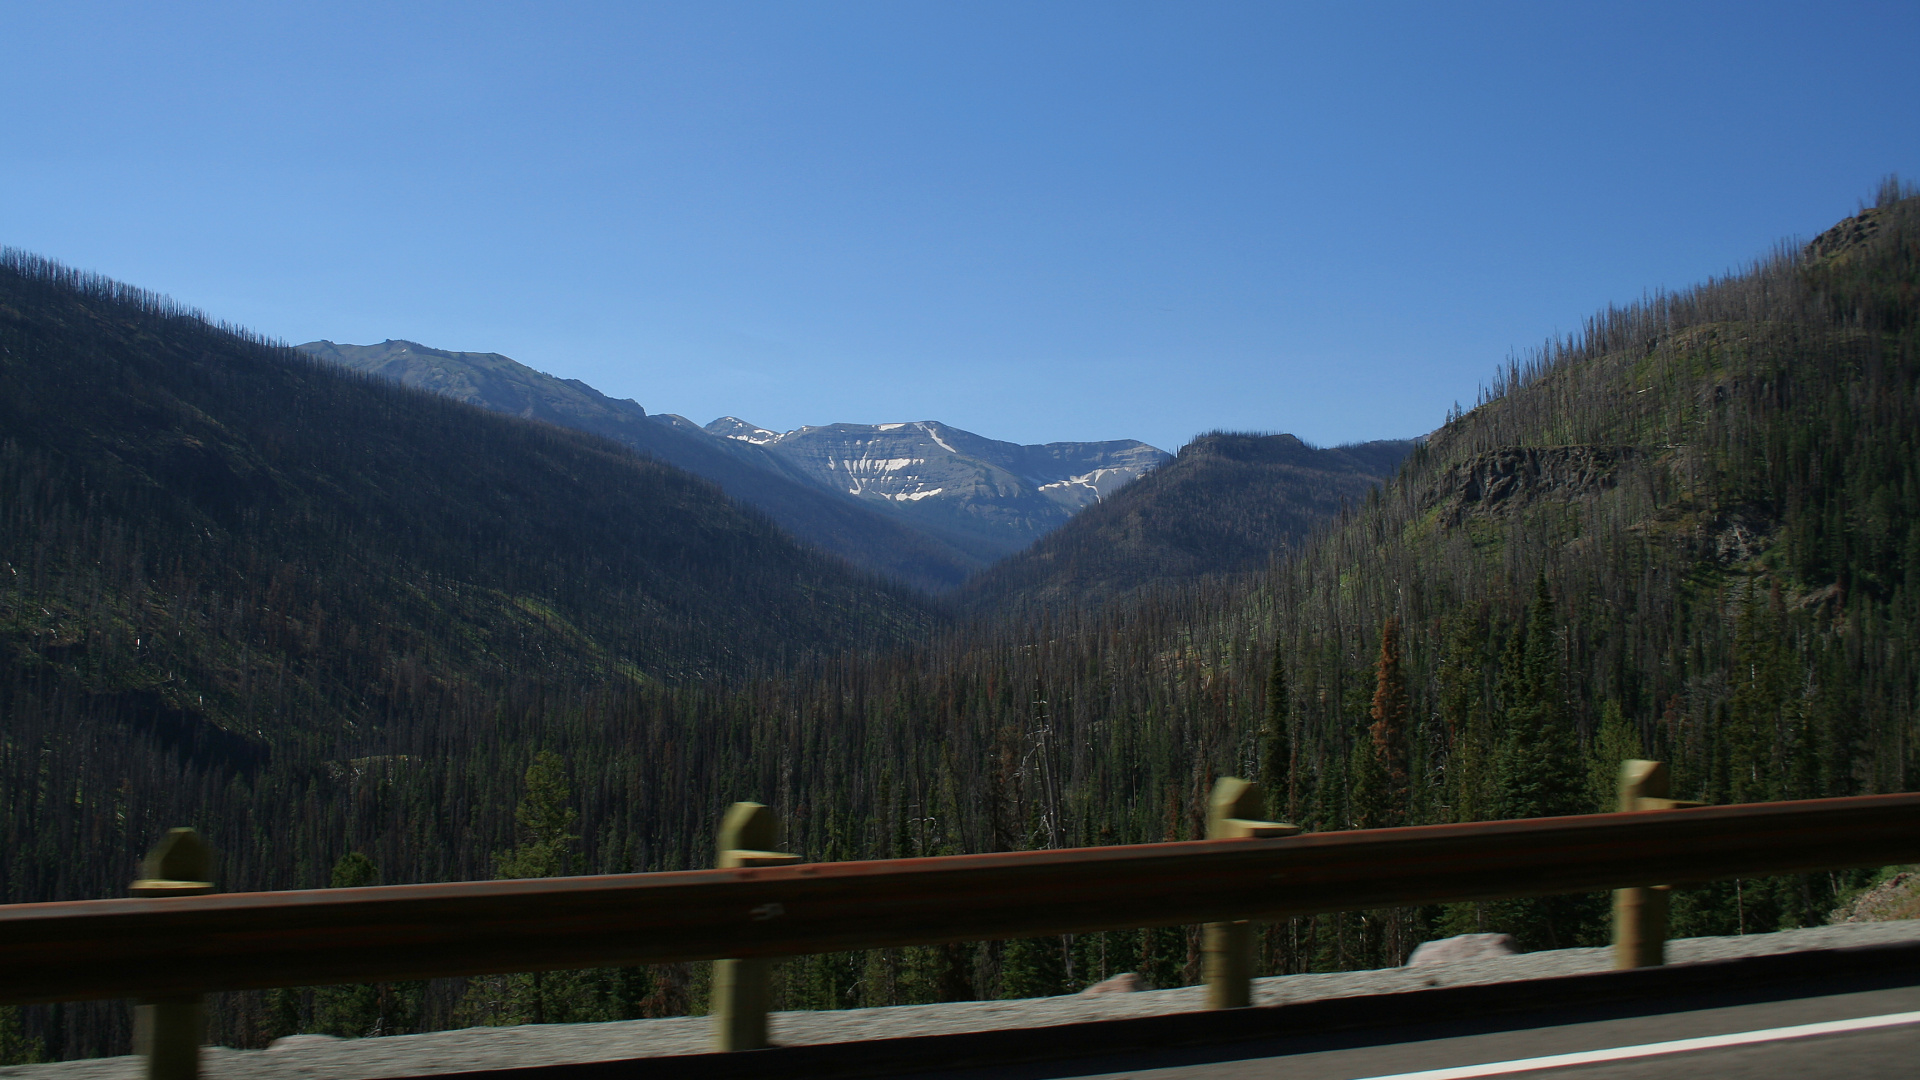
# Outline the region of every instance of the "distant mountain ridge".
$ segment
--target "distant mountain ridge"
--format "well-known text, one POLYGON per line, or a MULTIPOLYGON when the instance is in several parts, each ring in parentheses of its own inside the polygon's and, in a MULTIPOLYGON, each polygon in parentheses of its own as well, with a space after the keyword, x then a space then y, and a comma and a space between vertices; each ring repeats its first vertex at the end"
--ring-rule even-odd
MULTIPOLYGON (((1022 445, 986 439, 935 421, 865 425, 841 424, 776 433, 728 415, 705 426, 708 433, 781 450, 800 460, 825 464, 822 483, 843 483, 834 459, 820 451, 851 441, 865 450, 885 444, 892 448, 923 451, 928 440, 951 456, 966 457, 1014 474, 1051 500, 1074 511, 1094 502, 1171 458, 1170 454, 1135 439, 1022 445)), ((921 472, 899 473, 898 458, 868 459, 888 463, 870 477, 847 473, 851 494, 871 494, 906 502, 941 493, 928 488, 921 472)), ((912 460, 913 465, 925 464, 925 458, 912 460)))
POLYGON ((1016 607, 1058 608, 1072 604, 1099 605, 1152 587, 1179 584, 1212 575, 1258 571, 1312 533, 1313 529, 1393 475, 1416 444, 1408 440, 1387 440, 1326 449, 1312 447, 1294 436, 1213 432, 1194 439, 1171 461, 1087 510, 1028 549, 1001 562, 962 588, 961 603, 979 613, 1016 607))
MULTIPOLYGON (((817 485, 874 504, 990 561, 1015 553, 1069 520, 1076 513, 1171 459, 1172 455, 1135 439, 1026 445, 990 439, 936 421, 808 426, 781 434, 728 415, 700 430, 727 441, 763 448, 790 462, 817 485)), ((692 426, 685 418, 653 416, 656 421, 692 426)))
POLYGON ((342 366, 495 411, 601 435, 718 484, 727 495, 762 512, 796 538, 862 567, 930 592, 954 588, 985 561, 865 504, 823 489, 787 459, 745 442, 715 438, 689 425, 656 422, 636 401, 609 398, 585 383, 540 372, 500 354, 440 350, 409 341, 391 339, 374 345, 359 346, 320 340, 297 346, 298 351, 342 366))
POLYGON ((675 414, 651 414, 631 399, 611 399, 582 381, 544 374, 498 353, 449 352, 399 339, 361 347, 322 340, 296 346, 302 353, 489 409, 603 435, 718 483, 727 494, 767 514, 795 537, 864 567, 932 592, 950 590, 987 565, 1025 548, 1084 509, 1172 457, 1136 439, 1025 445, 989 439, 934 421, 880 424, 835 424, 777 433, 729 416, 703 426, 675 414))

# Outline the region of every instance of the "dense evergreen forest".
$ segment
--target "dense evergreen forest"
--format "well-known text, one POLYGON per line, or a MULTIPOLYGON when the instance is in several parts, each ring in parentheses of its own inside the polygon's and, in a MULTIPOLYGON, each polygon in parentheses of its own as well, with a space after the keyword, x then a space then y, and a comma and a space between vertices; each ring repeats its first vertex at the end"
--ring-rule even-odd
MULTIPOLYGON (((34 426, 114 394, 126 424, 184 393, 268 393, 234 368, 204 362, 242 339, 151 303, 16 258, 0 298, 6 404, 1 603, 9 655, 0 696, 0 803, 6 901, 121 894, 140 851, 171 824, 196 824, 218 846, 227 890, 709 866, 720 810, 744 797, 778 808, 790 849, 816 860, 1180 839, 1200 834, 1211 780, 1228 773, 1260 778, 1274 813, 1318 830, 1585 811, 1606 806, 1618 760, 1647 755, 1674 763, 1677 795, 1719 802, 1904 790, 1920 779, 1914 710, 1920 626, 1920 446, 1920 197, 1891 181, 1874 205, 1802 248, 1782 248, 1739 274, 1595 315, 1578 334, 1510 363, 1478 401, 1417 448, 1390 482, 1349 504, 1269 571, 1164 586, 1109 605, 1043 606, 964 626, 938 627, 903 601, 828 604, 820 647, 773 652, 759 671, 680 661, 639 679, 595 668, 559 627, 586 622, 605 641, 645 573, 579 577, 573 617, 531 618, 504 656, 451 632, 416 652, 394 645, 423 608, 355 538, 375 508, 310 534, 274 530, 241 470, 214 473, 179 442, 64 444, 34 426), (345 591, 383 614, 294 635, 292 614, 345 591), (198 717, 156 672, 195 687, 236 687, 198 717), (36 409, 14 406, 55 363, 78 365, 36 409), (169 733, 210 716, 233 743, 169 733), (187 462, 173 480, 141 488, 171 456, 187 462), (293 536, 327 538, 299 561, 293 536), (113 695, 152 694, 146 715, 113 695)), ((664 1015, 703 1007, 703 971, 671 968, 229 995, 216 1002, 215 1038, 243 1046, 302 1029, 361 1035, 450 1025, 664 1015)), ((1197 977, 1197 936, 1166 930, 793 959, 778 969, 780 1007, 829 1007, 1061 992, 1127 969, 1167 986, 1197 977)), ((1470 929, 1509 930, 1529 948, 1597 942, 1605 932, 1600 896, 1294 919, 1264 932, 1269 972, 1396 964, 1424 937, 1470 929)), ((1748 932, 1819 921, 1858 876, 1826 875, 1720 885, 1676 895, 1676 934, 1748 932)), ((125 1050, 126 1007, 105 1004, 22 1010, 25 1036, 60 1057, 125 1050)), ((408 571, 437 580, 532 572, 470 538, 419 537, 408 571)), ((330 401, 369 400, 373 428, 450 422, 457 405, 344 379, 330 401)), ((499 439, 557 456, 561 435, 497 419, 499 439)), ((385 466, 333 439, 341 488, 385 466)), ((808 629, 797 609, 754 609, 771 638, 808 629)), ((257 362, 313 386, 313 369, 246 342, 257 362)), ((334 431, 318 406, 278 408, 297 447, 302 423, 334 431)), ((620 476, 653 475, 623 456, 620 476)))

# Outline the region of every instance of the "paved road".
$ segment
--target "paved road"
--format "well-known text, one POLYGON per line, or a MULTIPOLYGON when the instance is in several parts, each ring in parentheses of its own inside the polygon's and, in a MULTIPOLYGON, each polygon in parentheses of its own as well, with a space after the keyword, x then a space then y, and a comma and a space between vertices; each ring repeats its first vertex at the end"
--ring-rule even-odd
POLYGON ((1920 1077, 1920 971, 1903 980, 1846 980, 1796 988, 1790 998, 1779 988, 1667 1001, 1654 1013, 1619 1007, 1504 1017, 1476 1023, 1415 1025, 1367 1033, 1034 1066, 939 1074, 946 1080, 993 1077, 1102 1080, 1355 1080, 1387 1076, 1402 1080, 1461 1080, 1482 1076, 1566 1077, 1570 1080, 1703 1080, 1713 1077, 1795 1080, 1915 1080, 1920 1077), (1576 1054, 1575 1063, 1542 1060, 1576 1054))

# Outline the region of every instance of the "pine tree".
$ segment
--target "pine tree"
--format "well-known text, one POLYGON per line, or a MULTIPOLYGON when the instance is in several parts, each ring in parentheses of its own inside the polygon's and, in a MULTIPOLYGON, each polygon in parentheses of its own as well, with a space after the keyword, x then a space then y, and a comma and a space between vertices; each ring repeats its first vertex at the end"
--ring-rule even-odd
MULTIPOLYGON (((1010 940, 1005 943, 1002 955, 1002 997, 1011 998, 1053 996, 1065 992, 1067 979, 1066 940, 1062 935, 1045 936, 1010 940)), ((1048 839, 1037 819, 1030 828, 1028 845, 1030 850, 1040 850, 1048 846, 1048 839)))
MULTIPOLYGON (((313 993, 314 1030, 319 1033, 347 1037, 363 1037, 409 1033, 418 1027, 426 987, 423 982, 318 986, 313 993)), ((380 877, 375 863, 362 852, 350 852, 339 860, 331 871, 330 888, 351 888, 377 885, 380 877)), ((288 1006, 284 1001, 275 1001, 276 1012, 284 1011, 288 1006)))
MULTIPOLYGON (((1542 572, 1525 623, 1515 631, 1504 654, 1501 675, 1501 715, 1495 811, 1502 818, 1527 818, 1580 813, 1588 797, 1587 777, 1578 764, 1578 748, 1562 699, 1559 644, 1550 589, 1542 572)), ((1495 928, 1513 934, 1525 949, 1564 948, 1583 943, 1582 932, 1593 934, 1604 904, 1592 896, 1558 896, 1502 901, 1488 905, 1488 919, 1495 928)))
POLYGON ((1065 939, 1057 934, 1039 937, 1010 940, 1005 945, 1002 964, 1002 997, 1019 998, 1054 996, 1066 991, 1065 939))
POLYGON ((1266 789, 1269 815, 1291 821, 1297 812, 1297 803, 1291 711, 1282 650, 1276 648, 1272 659, 1266 687, 1265 713, 1260 735, 1261 772, 1258 779, 1266 789))
POLYGON ((1593 812, 1614 812, 1618 806, 1618 787, 1621 764, 1626 760, 1643 758, 1645 754, 1638 729, 1626 719, 1616 701, 1608 700, 1601 706, 1601 720, 1593 741, 1593 751, 1589 758, 1588 789, 1589 810, 1593 812))
POLYGON ((1514 634, 1504 655, 1501 676, 1501 715, 1495 811, 1500 818, 1528 818, 1578 813, 1584 801, 1585 777, 1577 766, 1577 740, 1567 719, 1563 700, 1558 643, 1551 593, 1544 573, 1540 575, 1526 622, 1514 634))
POLYGON ((526 791, 515 812, 515 821, 519 828, 520 843, 513 849, 496 857, 496 870, 500 878, 517 879, 567 876, 570 871, 572 848, 578 837, 572 832, 579 815, 570 804, 570 789, 566 778, 564 761, 552 751, 540 751, 525 774, 526 791))
MULTIPOLYGON (((472 979, 460 1012, 463 1021, 492 1025, 594 1022, 638 1017, 652 982, 641 969, 595 969, 528 973, 472 979)), ((562 877, 571 872, 578 814, 572 805, 565 760, 551 750, 538 753, 524 775, 525 792, 515 812, 519 841, 516 847, 495 857, 497 871, 502 878, 562 877)))
POLYGON ((1444 643, 1438 671, 1438 706, 1446 740, 1446 787, 1449 804, 1448 819, 1456 821, 1482 820, 1490 815, 1490 773, 1495 755, 1492 726, 1486 711, 1484 686, 1487 658, 1482 642, 1485 635, 1486 614, 1483 607, 1472 606, 1451 614, 1444 625, 1444 643))
POLYGON ((1736 620, 1732 689, 1728 703, 1728 721, 1724 734, 1728 757, 1728 801, 1736 802, 1812 797, 1818 786, 1818 767, 1805 734, 1804 704, 1795 690, 1795 664, 1783 604, 1776 584, 1763 595, 1757 583, 1750 583, 1736 620))
POLYGON ((28 1036, 23 1029, 17 1007, 0 1007, 0 1066, 34 1064, 45 1061, 46 1057, 44 1044, 40 1039, 28 1036))
POLYGON ((1373 722, 1368 730, 1369 740, 1379 773, 1381 825, 1396 825, 1406 822, 1410 798, 1409 783, 1408 728, 1411 706, 1402 670, 1401 624, 1396 616, 1389 616, 1382 626, 1381 648, 1376 668, 1376 687, 1370 714, 1373 722))
POLYGON ((1390 780, 1380 754, 1376 750, 1365 726, 1359 726, 1351 742, 1349 766, 1350 787, 1348 798, 1346 827, 1358 829, 1380 828, 1390 824, 1391 806, 1390 780))

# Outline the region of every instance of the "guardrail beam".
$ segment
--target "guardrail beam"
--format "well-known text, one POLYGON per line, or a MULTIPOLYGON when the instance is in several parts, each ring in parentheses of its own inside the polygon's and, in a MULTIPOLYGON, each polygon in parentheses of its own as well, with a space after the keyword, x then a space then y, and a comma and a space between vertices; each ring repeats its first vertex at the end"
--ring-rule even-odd
POLYGON ((1607 890, 1656 882, 1683 884, 1920 861, 1920 792, 1844 798, 1306 834, 1276 839, 1242 839, 547 879, 458 882, 195 896, 64 901, 0 906, 0 1005, 109 998, 165 998, 244 989, 780 956, 1215 922, 1607 890))

